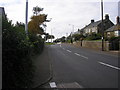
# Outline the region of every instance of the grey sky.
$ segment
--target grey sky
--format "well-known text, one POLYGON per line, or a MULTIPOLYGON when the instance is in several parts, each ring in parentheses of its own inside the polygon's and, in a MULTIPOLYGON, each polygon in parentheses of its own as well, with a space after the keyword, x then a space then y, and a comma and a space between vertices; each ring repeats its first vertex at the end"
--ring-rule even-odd
MULTIPOLYGON (((47 25, 47 32, 50 33, 52 28, 52 32, 56 37, 60 37, 64 35, 66 36, 66 33, 68 33, 72 32, 72 26, 73 24, 75 26, 74 31, 77 31, 78 28, 82 28, 86 25, 89 24, 91 19, 93 19, 96 21, 101 19, 100 0, 28 0, 29 2, 29 19, 30 21, 30 17, 33 15, 32 11, 33 7, 38 6, 44 8, 44 10, 42 13, 48 14, 48 19, 52 18, 51 22, 48 22, 47 25), (70 23, 71 25, 69 25, 70 23)), ((5 11, 7 15, 10 20, 13 20, 13 24, 14 23, 17 21, 21 22, 25 22, 25 1, 27 0, 0 0, 0 6, 5 8, 5 11)), ((118 14, 118 1, 120 0, 103 0, 104 2, 104 15, 107 14, 111 15, 110 16, 110 19, 115 23, 116 23, 115 19, 118 14)))

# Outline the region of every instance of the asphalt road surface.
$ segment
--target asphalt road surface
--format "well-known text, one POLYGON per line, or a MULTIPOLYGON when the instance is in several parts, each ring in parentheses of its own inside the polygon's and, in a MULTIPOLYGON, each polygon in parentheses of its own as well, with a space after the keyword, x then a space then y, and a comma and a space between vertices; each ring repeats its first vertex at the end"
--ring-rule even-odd
POLYGON ((90 50, 89 49, 81 48, 77 48, 70 45, 62 44, 55 44, 57 45, 52 45, 48 47, 48 51, 50 56, 50 59, 52 64, 53 74, 53 78, 51 82, 50 81, 50 86, 53 87, 61 87, 70 88, 74 87, 87 88, 118 88, 118 73, 120 70, 120 69, 118 66, 118 56, 107 54, 103 52, 99 52, 90 50))

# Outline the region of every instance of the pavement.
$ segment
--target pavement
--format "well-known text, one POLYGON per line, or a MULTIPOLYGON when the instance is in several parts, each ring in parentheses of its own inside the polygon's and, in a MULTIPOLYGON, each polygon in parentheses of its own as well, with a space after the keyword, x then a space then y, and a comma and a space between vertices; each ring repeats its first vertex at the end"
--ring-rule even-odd
POLYGON ((48 53, 48 48, 46 45, 42 53, 42 54, 39 55, 34 57, 33 61, 35 68, 35 74, 33 80, 33 86, 31 87, 36 88, 43 87, 41 86, 49 82, 52 78, 51 64, 48 53))

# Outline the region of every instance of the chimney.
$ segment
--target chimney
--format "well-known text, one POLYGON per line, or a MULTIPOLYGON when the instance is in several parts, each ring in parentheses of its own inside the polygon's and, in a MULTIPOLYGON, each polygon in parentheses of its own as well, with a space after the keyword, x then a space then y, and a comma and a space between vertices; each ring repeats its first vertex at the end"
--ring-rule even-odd
POLYGON ((117 16, 116 23, 119 24, 120 24, 120 20, 119 16, 117 16))
POLYGON ((92 18, 91 23, 94 23, 94 19, 93 20, 92 18))
POLYGON ((107 20, 109 20, 109 15, 107 13, 105 16, 106 21, 107 20))

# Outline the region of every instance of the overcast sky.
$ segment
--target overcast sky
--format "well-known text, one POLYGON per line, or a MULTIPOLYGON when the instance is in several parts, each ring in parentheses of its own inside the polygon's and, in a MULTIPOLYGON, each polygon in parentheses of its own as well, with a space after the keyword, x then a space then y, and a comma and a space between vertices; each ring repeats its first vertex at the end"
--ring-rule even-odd
MULTIPOLYGON (((91 21, 91 19, 95 19, 93 20, 97 21, 101 19, 101 15, 100 2, 102 0, 28 0, 29 2, 28 18, 30 22, 30 18, 33 14, 32 9, 34 8, 32 7, 38 6, 44 8, 43 12, 42 13, 48 14, 48 19, 52 18, 51 22, 47 22, 47 32, 50 33, 52 28, 52 33, 57 39, 57 37, 66 36, 66 33, 68 33, 68 35, 73 31, 72 29, 72 25, 74 25, 74 31, 77 31, 78 28, 82 28, 86 25, 88 25, 91 21)), ((25 20, 25 4, 26 0, 0 0, 0 7, 4 7, 5 9, 5 13, 6 13, 8 18, 14 22, 12 23, 16 23, 16 21, 23 22, 24 24, 25 20)), ((104 17, 105 15, 105 14, 109 14, 111 22, 112 21, 115 25, 116 21, 116 17, 118 14, 118 1, 120 1, 120 0, 103 0, 104 2, 104 17)))

